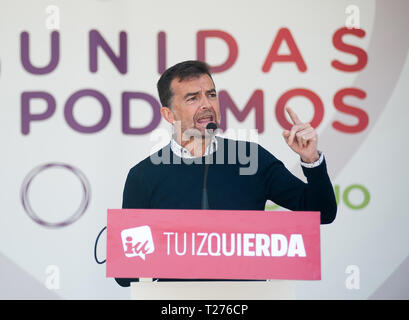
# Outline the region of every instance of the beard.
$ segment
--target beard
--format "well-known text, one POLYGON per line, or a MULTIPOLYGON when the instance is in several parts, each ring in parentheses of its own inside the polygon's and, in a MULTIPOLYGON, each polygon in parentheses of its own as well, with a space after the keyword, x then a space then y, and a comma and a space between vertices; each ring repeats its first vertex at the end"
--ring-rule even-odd
MULTIPOLYGON (((182 131, 184 136, 199 137, 204 138, 209 137, 213 134, 211 133, 209 133, 205 126, 199 124, 199 126, 195 120, 194 125, 194 126, 190 128, 186 128, 186 129, 182 131)), ((216 120, 215 120, 207 123, 206 124, 206 125, 210 123, 215 123, 218 129, 220 127, 220 123, 216 120)))

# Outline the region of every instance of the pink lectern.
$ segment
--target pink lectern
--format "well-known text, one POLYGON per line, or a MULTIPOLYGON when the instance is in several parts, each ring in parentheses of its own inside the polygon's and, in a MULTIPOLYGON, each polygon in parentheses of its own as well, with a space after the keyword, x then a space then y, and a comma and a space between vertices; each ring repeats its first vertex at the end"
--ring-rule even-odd
POLYGON ((108 213, 107 226, 107 277, 124 278, 140 278, 141 282, 134 282, 131 286, 131 299, 224 299, 295 299, 294 283, 288 280, 321 280, 320 247, 320 212, 295 212, 202 210, 113 209, 109 209, 108 213), (192 281, 152 282, 152 278, 197 279, 209 279, 216 280, 202 282, 192 281), (226 279, 255 280, 270 280, 268 281, 221 281, 226 279))

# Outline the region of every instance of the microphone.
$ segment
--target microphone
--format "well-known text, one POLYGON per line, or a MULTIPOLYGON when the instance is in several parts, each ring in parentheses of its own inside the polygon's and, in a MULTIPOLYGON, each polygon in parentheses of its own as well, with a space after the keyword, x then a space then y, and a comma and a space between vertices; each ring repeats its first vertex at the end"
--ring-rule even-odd
MULTIPOLYGON (((203 180, 202 195, 202 204, 201 208, 206 210, 209 209, 208 199, 207 192, 207 180, 209 163, 208 162, 207 164, 205 159, 205 164, 203 180)), ((213 122, 209 122, 206 126, 206 132, 210 134, 210 135, 214 135, 215 134, 215 130, 218 128, 217 124, 213 122)))
POLYGON ((214 134, 216 129, 218 128, 217 124, 214 122, 209 122, 206 126, 206 131, 210 133, 210 134, 214 134))

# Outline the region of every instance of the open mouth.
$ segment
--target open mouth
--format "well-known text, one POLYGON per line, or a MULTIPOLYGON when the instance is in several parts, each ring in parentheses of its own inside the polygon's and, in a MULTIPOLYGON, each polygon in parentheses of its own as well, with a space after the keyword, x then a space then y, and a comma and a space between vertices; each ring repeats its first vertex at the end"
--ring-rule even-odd
POLYGON ((210 122, 214 122, 214 118, 213 115, 204 115, 206 116, 202 116, 197 119, 196 122, 200 124, 206 124, 210 122))

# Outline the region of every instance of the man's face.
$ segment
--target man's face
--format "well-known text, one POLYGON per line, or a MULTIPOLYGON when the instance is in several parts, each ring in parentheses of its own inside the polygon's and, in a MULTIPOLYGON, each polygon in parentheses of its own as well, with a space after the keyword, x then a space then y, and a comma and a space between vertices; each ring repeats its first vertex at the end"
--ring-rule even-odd
POLYGON ((172 104, 171 109, 175 123, 176 129, 181 131, 184 136, 183 139, 187 137, 200 135, 204 137, 206 125, 210 122, 216 122, 219 128, 220 117, 219 108, 219 103, 213 80, 206 74, 199 77, 187 79, 181 81, 178 79, 173 79, 171 83, 171 89, 173 93, 172 104))

